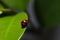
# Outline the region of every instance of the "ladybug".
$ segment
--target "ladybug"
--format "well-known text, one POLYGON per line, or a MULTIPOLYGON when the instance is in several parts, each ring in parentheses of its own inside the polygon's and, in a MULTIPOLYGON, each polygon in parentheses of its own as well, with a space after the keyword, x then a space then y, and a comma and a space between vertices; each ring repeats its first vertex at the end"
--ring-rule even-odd
POLYGON ((22 23, 22 28, 25 28, 28 24, 28 20, 24 19, 26 20, 22 20, 21 25, 22 23))

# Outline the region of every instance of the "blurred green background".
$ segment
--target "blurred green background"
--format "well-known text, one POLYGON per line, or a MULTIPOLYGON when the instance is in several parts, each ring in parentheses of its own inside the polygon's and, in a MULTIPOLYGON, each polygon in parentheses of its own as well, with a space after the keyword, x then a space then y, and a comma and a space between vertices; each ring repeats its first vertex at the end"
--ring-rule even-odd
POLYGON ((49 28, 54 26, 54 27, 59 24, 60 24, 60 0, 36 0, 37 8, 38 16, 42 18, 43 19, 41 19, 43 23, 44 23, 46 27, 50 27, 49 28))
POLYGON ((9 6, 9 7, 14 8, 18 10, 23 10, 27 8, 29 1, 30 0, 2 0, 3 2, 9 6))

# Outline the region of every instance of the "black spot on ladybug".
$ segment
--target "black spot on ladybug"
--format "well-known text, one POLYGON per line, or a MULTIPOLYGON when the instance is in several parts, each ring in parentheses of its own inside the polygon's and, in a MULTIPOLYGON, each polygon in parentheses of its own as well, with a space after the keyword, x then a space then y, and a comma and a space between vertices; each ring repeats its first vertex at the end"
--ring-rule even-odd
POLYGON ((28 24, 28 20, 22 20, 21 25, 22 23, 22 28, 25 28, 28 24))

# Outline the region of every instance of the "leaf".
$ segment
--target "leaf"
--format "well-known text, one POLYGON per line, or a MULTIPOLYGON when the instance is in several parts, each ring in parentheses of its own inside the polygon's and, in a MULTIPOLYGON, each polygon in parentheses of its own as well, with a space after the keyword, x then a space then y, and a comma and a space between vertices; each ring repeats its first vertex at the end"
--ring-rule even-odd
POLYGON ((8 16, 0 18, 0 40, 18 40, 20 36, 21 39, 21 37, 26 29, 27 28, 22 29, 21 26, 22 28, 21 23, 21 21, 24 19, 28 19, 26 13, 22 12, 20 13, 19 13, 16 15, 12 16, 8 16))
POLYGON ((18 10, 24 10, 27 6, 29 2, 29 0, 2 0, 5 4, 12 8, 14 8, 18 10))

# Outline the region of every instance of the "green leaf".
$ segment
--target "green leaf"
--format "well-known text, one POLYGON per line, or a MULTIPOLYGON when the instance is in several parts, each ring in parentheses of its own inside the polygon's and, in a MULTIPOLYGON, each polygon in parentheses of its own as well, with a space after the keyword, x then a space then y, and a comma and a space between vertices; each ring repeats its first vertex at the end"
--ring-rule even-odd
POLYGON ((24 10, 27 6, 29 2, 29 0, 2 0, 4 3, 12 8, 14 8, 18 10, 24 10))
POLYGON ((8 16, 0 18, 0 40, 18 40, 20 37, 21 39, 21 37, 26 29, 25 27, 24 29, 20 27, 23 27, 21 25, 21 21, 25 19, 28 19, 26 13, 22 12, 20 13, 19 13, 13 16, 8 16))

